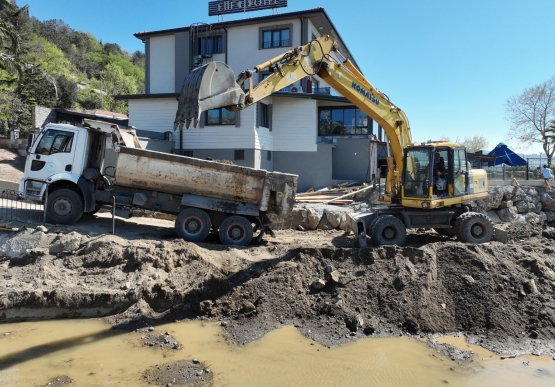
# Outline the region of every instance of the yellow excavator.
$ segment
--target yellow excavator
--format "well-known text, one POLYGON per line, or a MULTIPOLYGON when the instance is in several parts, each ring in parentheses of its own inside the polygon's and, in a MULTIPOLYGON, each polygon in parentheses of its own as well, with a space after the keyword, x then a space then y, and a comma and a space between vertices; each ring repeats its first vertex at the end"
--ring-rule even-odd
POLYGON ((237 78, 229 66, 221 62, 213 62, 193 70, 185 80, 180 94, 174 129, 192 124, 196 127, 203 111, 224 107, 231 111, 244 109, 301 79, 315 74, 379 124, 386 132, 388 153, 385 192, 379 196, 380 205, 373 206, 371 210, 349 215, 350 230, 355 232, 359 246, 366 246, 368 235, 379 245, 402 245, 406 241, 406 228, 433 228, 440 234, 457 237, 461 241, 469 243, 488 243, 497 233, 488 217, 480 213, 472 211, 469 202, 488 197, 487 173, 480 169, 470 169, 465 148, 455 143, 442 141, 412 142, 408 120, 403 111, 392 103, 387 96, 372 86, 355 66, 338 51, 337 45, 331 36, 322 36, 303 46, 296 47, 253 68, 255 72, 269 71, 270 75, 257 84, 253 86, 253 70, 242 71, 237 78))

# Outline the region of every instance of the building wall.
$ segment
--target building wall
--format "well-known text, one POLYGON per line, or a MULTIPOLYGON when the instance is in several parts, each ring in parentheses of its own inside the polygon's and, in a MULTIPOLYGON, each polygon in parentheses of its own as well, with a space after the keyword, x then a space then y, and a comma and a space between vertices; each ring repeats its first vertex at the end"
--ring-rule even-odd
POLYGON ((312 152, 317 152, 317 101, 309 99, 281 98, 273 98, 273 122, 272 126, 273 142, 273 151, 279 151, 312 152))
POLYGON ((216 160, 223 160, 230 161, 237 165, 247 167, 254 168, 256 158, 254 149, 236 149, 244 151, 244 160, 235 160, 234 156, 235 154, 235 149, 192 149, 184 148, 185 151, 193 151, 193 158, 205 159, 210 158, 216 160))
POLYGON ((297 192, 303 192, 312 187, 318 189, 332 184, 332 151, 333 145, 320 143, 317 147, 317 152, 285 152, 279 151, 273 152, 273 164, 274 170, 281 172, 299 174, 299 179, 297 192))
POLYGON ((179 93, 182 87, 184 79, 190 72, 190 63, 189 59, 190 55, 190 36, 188 31, 183 32, 179 32, 175 34, 175 92, 179 93))
POLYGON ((368 181, 372 179, 372 174, 377 174, 377 148, 376 143, 372 143, 370 139, 356 138, 336 138, 334 141, 335 147, 332 152, 333 156, 332 169, 332 178, 338 180, 345 180, 368 181))
POLYGON ((153 94, 160 93, 171 93, 175 91, 175 34, 156 37, 151 37, 149 47, 149 79, 150 83, 149 92, 153 94))
MULTIPOLYGON (((256 25, 236 26, 228 29, 228 63, 237 75, 241 71, 247 69, 251 69, 256 65, 260 64, 279 55, 293 47, 301 45, 301 25, 300 20, 295 18, 290 20, 275 22, 264 23, 256 25), (259 32, 259 28, 272 28, 276 26, 286 26, 290 25, 290 36, 292 47, 284 47, 265 49, 260 49, 259 32)), ((255 84, 259 82, 259 79, 255 73, 253 80, 255 84)), ((300 82, 297 82, 293 85, 300 88, 300 82)))

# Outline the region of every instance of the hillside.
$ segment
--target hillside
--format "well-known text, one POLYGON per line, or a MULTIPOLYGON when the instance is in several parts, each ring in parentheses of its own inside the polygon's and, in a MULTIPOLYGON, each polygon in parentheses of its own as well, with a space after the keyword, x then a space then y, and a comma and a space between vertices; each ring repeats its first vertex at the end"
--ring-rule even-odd
POLYGON ((122 49, 117 43, 104 43, 88 32, 74 30, 62 20, 51 20, 41 21, 29 15, 27 6, 19 7, 6 0, 0 0, 0 136, 5 135, 12 129, 19 129, 25 134, 31 127, 31 106, 36 105, 58 108, 102 109, 127 114, 127 105, 126 101, 116 101, 112 96, 120 94, 144 93, 144 53, 140 51, 132 53, 122 49))

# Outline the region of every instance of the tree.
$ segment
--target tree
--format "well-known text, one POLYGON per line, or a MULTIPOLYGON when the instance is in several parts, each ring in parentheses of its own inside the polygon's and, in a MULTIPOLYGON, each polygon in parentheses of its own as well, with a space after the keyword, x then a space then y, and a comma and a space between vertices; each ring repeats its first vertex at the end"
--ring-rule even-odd
POLYGON ((552 137, 553 133, 550 128, 551 122, 555 121, 555 77, 552 78, 540 84, 524 90, 520 95, 509 98, 506 103, 506 107, 507 118, 511 125, 509 132, 509 136, 518 140, 526 145, 541 144, 550 165, 555 149, 555 144, 552 137))
POLYGON ((68 109, 69 108, 73 108, 78 98, 77 89, 76 83, 69 80, 64 76, 60 76, 57 80, 59 91, 59 97, 57 102, 56 107, 68 109))
POLYGON ((482 149, 486 149, 488 146, 488 141, 482 136, 475 136, 471 137, 464 137, 463 141, 460 142, 460 145, 462 145, 466 147, 468 152, 472 152, 470 153, 476 152, 482 149))

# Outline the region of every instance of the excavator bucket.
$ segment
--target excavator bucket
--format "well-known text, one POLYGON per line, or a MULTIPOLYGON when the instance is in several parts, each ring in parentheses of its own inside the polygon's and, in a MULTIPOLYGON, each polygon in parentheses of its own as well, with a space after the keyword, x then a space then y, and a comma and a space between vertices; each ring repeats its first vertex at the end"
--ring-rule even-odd
POLYGON ((196 69, 189 74, 185 79, 180 93, 176 118, 174 124, 174 130, 179 127, 182 130, 184 123, 187 129, 193 121, 196 127, 203 111, 224 107, 231 107, 236 105, 240 105, 244 102, 245 93, 237 83, 235 79, 235 75, 233 71, 227 64, 220 62, 212 62, 196 69))

